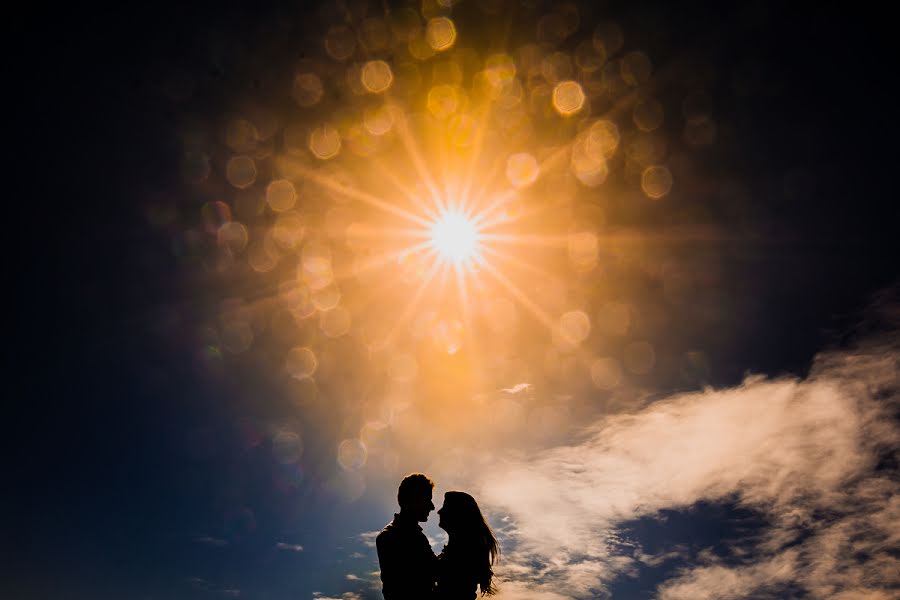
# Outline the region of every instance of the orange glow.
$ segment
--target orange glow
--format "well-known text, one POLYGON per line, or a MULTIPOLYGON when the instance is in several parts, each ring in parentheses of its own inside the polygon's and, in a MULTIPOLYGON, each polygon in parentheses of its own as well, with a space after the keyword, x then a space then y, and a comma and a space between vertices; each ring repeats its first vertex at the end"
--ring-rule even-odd
MULTIPOLYGON (((386 19, 371 15, 352 28, 337 21, 324 27, 318 55, 293 65, 283 79, 290 110, 262 116, 253 110, 223 116, 215 131, 184 137, 191 153, 185 169, 186 178, 202 198, 202 234, 214 238, 199 262, 207 272, 235 277, 229 295, 245 299, 253 309, 215 325, 216 345, 234 359, 264 352, 288 383, 308 396, 327 391, 329 378, 354 367, 362 348, 374 371, 390 383, 384 400, 374 400, 333 451, 346 478, 366 471, 368 463, 391 464, 391 453, 377 445, 421 431, 421 422, 440 418, 437 435, 464 428, 466 411, 488 410, 485 423, 502 428, 543 419, 557 408, 532 409, 511 398, 496 411, 473 399, 500 377, 505 388, 557 377, 605 394, 627 390, 633 378, 648 376, 664 364, 653 336, 633 337, 656 317, 639 312, 639 299, 619 296, 612 278, 650 259, 633 239, 621 233, 622 221, 676 203, 672 192, 683 176, 666 134, 678 114, 656 97, 651 57, 636 51, 621 57, 622 34, 617 24, 589 24, 593 34, 578 38, 578 15, 560 12, 539 17, 538 36, 566 44, 542 45, 540 39, 485 47, 440 0, 429 0, 422 10, 404 8, 386 19), (353 437, 368 422, 392 432, 386 438, 367 432, 353 437)), ((694 95, 683 106, 686 146, 707 146, 715 137, 713 105, 694 95)), ((267 102, 262 97, 235 104, 238 111, 267 102)), ((358 480, 336 484, 355 497, 358 480)))

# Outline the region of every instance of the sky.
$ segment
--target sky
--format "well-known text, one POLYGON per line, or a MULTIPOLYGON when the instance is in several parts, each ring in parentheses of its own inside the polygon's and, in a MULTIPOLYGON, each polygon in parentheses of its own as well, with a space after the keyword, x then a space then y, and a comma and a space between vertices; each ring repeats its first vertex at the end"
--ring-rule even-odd
MULTIPOLYGON (((547 600, 598 598, 891 598, 900 587, 898 475, 900 362, 895 107, 889 97, 888 25, 854 5, 830 4, 808 11, 775 3, 536 2, 159 3, 139 8, 96 4, 49 9, 23 16, 7 51, 11 150, 8 234, 12 333, 4 350, 12 382, 6 406, 1 595, 16 598, 210 598, 356 600, 381 598, 374 536, 396 513, 396 486, 405 474, 421 470, 435 481, 435 505, 452 488, 472 493, 500 540, 503 554, 495 570, 501 598, 547 600)), ((434 516, 424 528, 436 552, 447 541, 434 516)))

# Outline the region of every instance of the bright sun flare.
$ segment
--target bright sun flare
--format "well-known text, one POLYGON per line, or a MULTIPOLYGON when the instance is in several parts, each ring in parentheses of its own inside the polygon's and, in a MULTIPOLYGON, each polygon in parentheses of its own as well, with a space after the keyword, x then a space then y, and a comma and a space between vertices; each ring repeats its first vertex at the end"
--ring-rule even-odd
POLYGON ((430 233, 432 246, 440 258, 459 266, 477 258, 479 254, 479 234, 474 222, 461 212, 454 209, 449 209, 443 213, 437 221, 432 225, 430 233))

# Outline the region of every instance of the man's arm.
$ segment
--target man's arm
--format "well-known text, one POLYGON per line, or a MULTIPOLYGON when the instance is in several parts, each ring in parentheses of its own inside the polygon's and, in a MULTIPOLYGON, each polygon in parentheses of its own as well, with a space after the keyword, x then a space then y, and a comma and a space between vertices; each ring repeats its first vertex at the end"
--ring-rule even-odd
POLYGON ((419 577, 423 587, 429 593, 431 592, 437 579, 438 559, 435 555, 427 538, 423 533, 419 533, 419 548, 417 552, 418 560, 417 559, 418 567, 421 571, 419 577))
POLYGON ((385 532, 381 532, 376 538, 376 547, 379 561, 380 571, 380 575, 383 585, 383 594, 386 600, 391 600, 391 592, 395 590, 397 585, 396 550, 390 535, 385 532))

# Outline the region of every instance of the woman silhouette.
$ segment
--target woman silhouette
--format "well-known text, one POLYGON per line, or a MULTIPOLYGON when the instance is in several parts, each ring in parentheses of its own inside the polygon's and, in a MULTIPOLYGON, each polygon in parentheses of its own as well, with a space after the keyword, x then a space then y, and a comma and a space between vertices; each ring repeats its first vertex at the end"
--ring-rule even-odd
POLYGON ((492 582, 493 573, 492 565, 499 560, 500 550, 497 540, 483 516, 474 498, 465 492, 457 491, 450 491, 445 494, 443 506, 439 511, 439 526, 449 534, 449 539, 438 559, 437 581, 435 598, 439 600, 474 600, 477 596, 477 589, 480 585, 482 595, 492 595, 497 591, 492 582))

